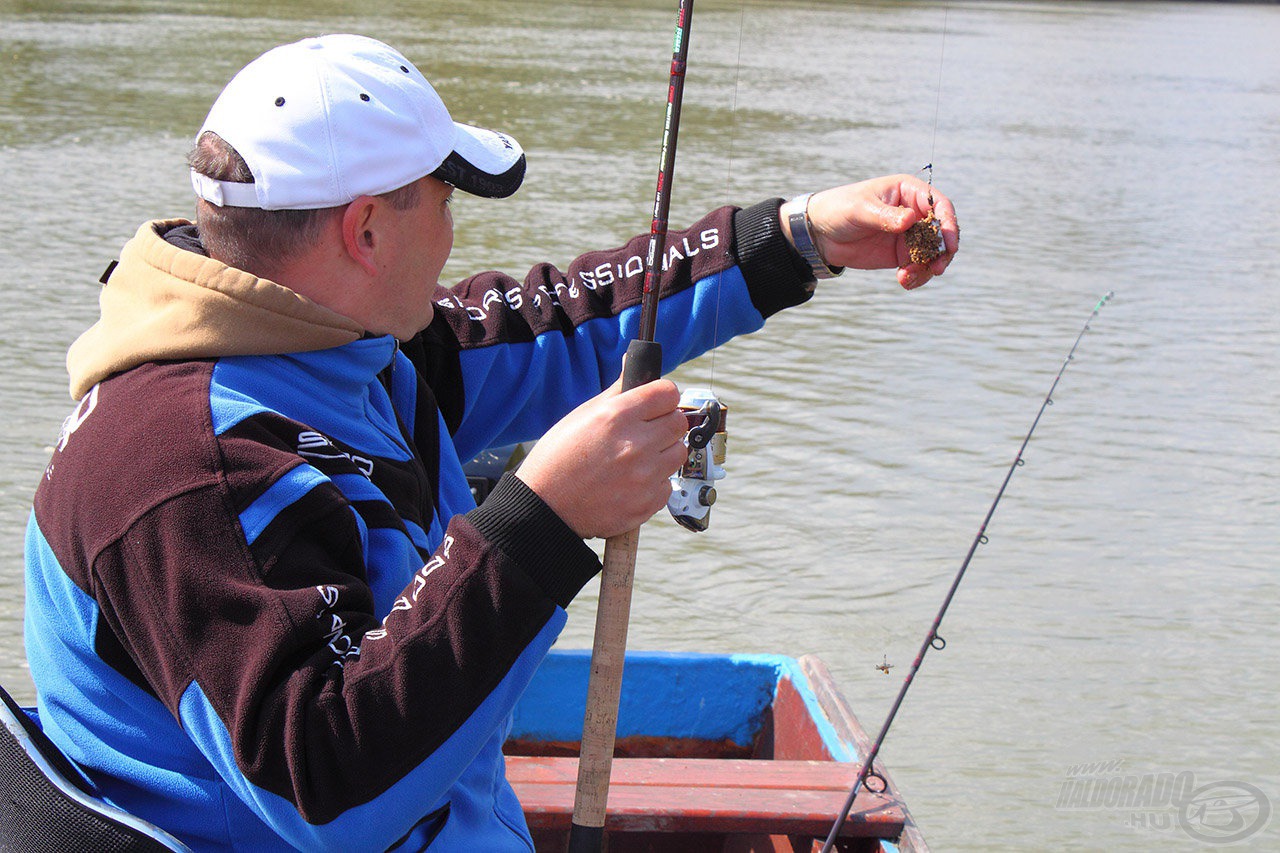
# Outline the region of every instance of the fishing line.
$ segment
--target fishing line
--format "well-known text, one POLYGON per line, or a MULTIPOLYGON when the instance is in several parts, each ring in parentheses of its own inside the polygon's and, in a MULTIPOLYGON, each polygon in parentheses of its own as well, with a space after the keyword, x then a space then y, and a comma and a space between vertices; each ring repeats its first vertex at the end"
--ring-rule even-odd
MULTIPOLYGON (((736 133, 736 114, 741 74, 743 38, 746 6, 744 1, 740 7, 739 25, 733 94, 731 104, 730 130, 728 144, 725 185, 726 185, 726 197, 732 190, 732 183, 734 148, 736 133)), ((714 381, 716 373, 716 355, 718 348, 718 327, 720 312, 720 301, 723 282, 723 277, 718 277, 716 288, 716 301, 713 325, 712 347, 710 358, 708 386, 714 396, 714 381)))
MULTIPOLYGON (((929 173, 928 184, 932 187, 933 173, 933 163, 936 156, 936 144, 938 132, 942 87, 942 81, 945 56, 945 45, 948 28, 949 4, 944 7, 944 14, 935 100, 935 113, 929 162, 925 168, 929 173)), ((929 201, 931 208, 933 204, 932 193, 930 193, 929 201)))
POLYGON ((927 652, 931 649, 940 651, 946 647, 946 641, 937 631, 979 545, 987 543, 986 529, 1015 470, 1024 464, 1023 455, 1034 431, 1046 409, 1053 404, 1053 394, 1069 363, 1073 360, 1077 347, 1102 307, 1115 295, 1109 290, 1094 307, 1058 371, 983 521, 909 670, 876 739, 866 757, 839 816, 834 823, 822 847, 822 853, 830 851, 854 803, 860 789, 865 786, 873 793, 882 793, 888 788, 885 778, 872 770, 872 766, 905 696, 927 652), (877 780, 878 787, 871 787, 871 779, 877 780))
POLYGON ((935 92, 935 109, 929 162, 917 172, 927 173, 928 195, 927 200, 929 211, 925 217, 912 225, 904 235, 909 258, 913 263, 928 264, 946 251, 940 221, 934 216, 933 173, 940 114, 943 72, 945 64, 945 49, 949 20, 949 3, 944 8, 944 16, 939 53, 938 70, 935 92))

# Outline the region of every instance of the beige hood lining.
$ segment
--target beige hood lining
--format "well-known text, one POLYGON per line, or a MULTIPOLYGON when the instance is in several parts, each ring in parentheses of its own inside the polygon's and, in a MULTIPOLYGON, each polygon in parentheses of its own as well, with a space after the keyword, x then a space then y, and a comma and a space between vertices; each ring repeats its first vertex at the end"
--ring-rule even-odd
POLYGON ((189 224, 185 219, 146 222, 123 248, 120 261, 100 295, 101 318, 72 344, 67 356, 71 396, 78 400, 101 379, 149 361, 313 351, 342 345, 360 338, 364 331, 356 322, 318 304, 281 285, 168 243, 162 235, 172 228, 189 224))

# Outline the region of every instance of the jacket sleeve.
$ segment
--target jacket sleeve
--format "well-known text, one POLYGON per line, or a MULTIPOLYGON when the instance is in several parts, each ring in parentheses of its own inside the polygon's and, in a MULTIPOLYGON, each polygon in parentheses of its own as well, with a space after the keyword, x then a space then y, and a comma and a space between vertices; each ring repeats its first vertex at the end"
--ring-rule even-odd
MULTIPOLYGON (((616 380, 626 348, 639 330, 647 236, 638 236, 620 248, 583 254, 562 271, 548 264, 536 266, 520 281, 493 271, 474 276, 438 296, 433 324, 404 350, 433 387, 460 455, 465 458, 487 447, 536 438, 563 415, 616 380)), ((769 315, 810 298, 813 278, 783 237, 777 218, 779 198, 746 209, 720 208, 686 229, 669 232, 661 277, 657 337, 663 348, 663 373, 734 337, 758 330, 769 315)))

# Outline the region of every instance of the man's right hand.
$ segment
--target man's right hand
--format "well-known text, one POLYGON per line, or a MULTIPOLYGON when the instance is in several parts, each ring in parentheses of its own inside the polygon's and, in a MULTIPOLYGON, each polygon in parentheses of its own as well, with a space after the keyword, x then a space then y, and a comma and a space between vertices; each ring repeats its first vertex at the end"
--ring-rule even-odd
POLYGON ((688 453, 682 441, 688 429, 685 417, 678 409, 680 394, 675 384, 662 378, 622 393, 620 381, 569 413, 538 441, 515 474, 536 493, 582 538, 611 537, 636 528, 667 504, 670 493, 669 477, 682 465, 688 453))

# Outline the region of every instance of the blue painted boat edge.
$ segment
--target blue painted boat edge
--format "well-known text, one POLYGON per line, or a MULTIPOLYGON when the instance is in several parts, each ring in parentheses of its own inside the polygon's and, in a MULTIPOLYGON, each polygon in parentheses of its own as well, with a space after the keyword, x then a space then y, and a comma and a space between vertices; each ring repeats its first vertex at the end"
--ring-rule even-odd
POLYGON ((855 743, 840 733, 821 705, 817 697, 807 674, 798 660, 793 658, 783 658, 788 664, 785 674, 791 681, 794 688, 802 699, 808 716, 813 722, 822 742, 835 761, 844 762, 862 761, 862 756, 855 743))
MULTIPOLYGON (((825 745, 837 761, 857 760, 857 748, 839 734, 822 709, 798 660, 784 655, 762 654, 721 654, 651 651, 627 652, 619 710, 618 736, 682 737, 717 741, 726 739, 739 746, 750 747, 764 723, 764 712, 772 703, 781 679, 787 678, 799 694, 825 745)), ((548 654, 516 708, 511 736, 518 739, 571 742, 580 740, 591 652, 584 649, 554 649, 548 654)))

